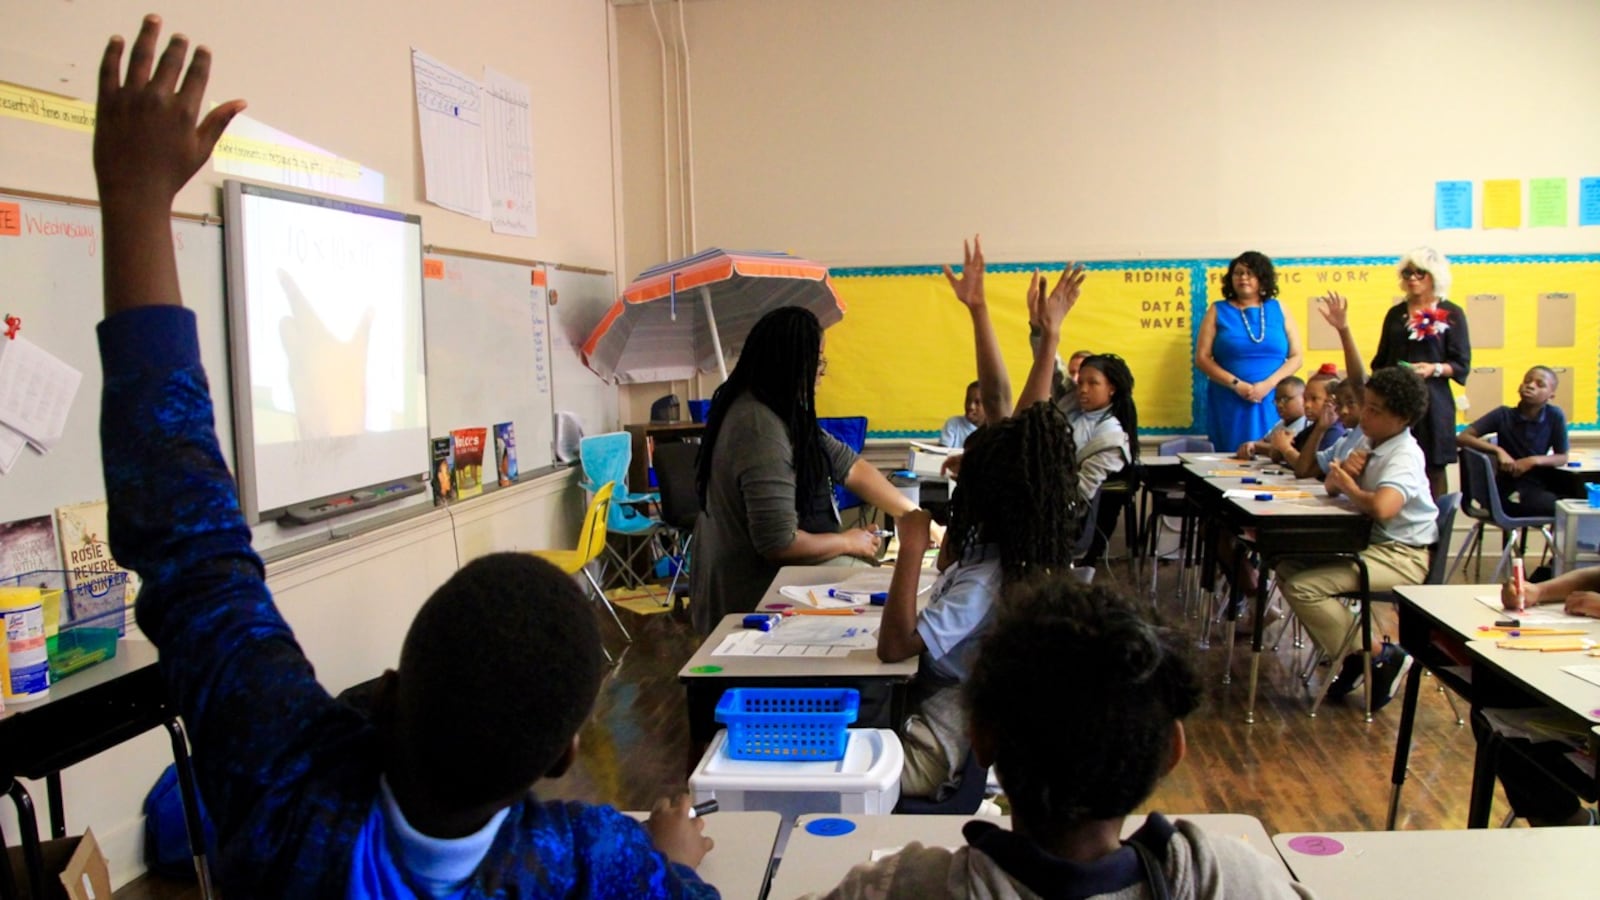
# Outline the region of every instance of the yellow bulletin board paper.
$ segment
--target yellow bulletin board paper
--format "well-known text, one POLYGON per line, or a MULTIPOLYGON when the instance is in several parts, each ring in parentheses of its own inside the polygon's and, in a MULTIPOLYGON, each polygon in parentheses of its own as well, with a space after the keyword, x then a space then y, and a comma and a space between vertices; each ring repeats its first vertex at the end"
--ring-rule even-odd
POLYGON ((1529 227, 1565 227, 1568 223, 1568 183, 1566 178, 1534 178, 1529 181, 1529 227))
MULTIPOLYGON (((960 413, 966 384, 976 377, 970 318, 934 266, 894 269, 835 269, 832 277, 850 312, 826 334, 830 367, 818 390, 821 415, 866 415, 872 438, 932 437, 947 418, 960 413)), ((1504 376, 1469 380, 1467 389, 1451 385, 1459 404, 1458 428, 1500 405, 1513 403, 1522 373, 1535 364, 1563 369, 1562 396, 1579 398, 1563 408, 1574 431, 1600 431, 1600 347, 1575 336, 1600 333, 1600 254, 1460 256, 1451 259, 1454 281, 1449 297, 1465 307, 1473 341, 1473 367, 1504 376), (1571 323, 1560 346, 1540 346, 1542 296, 1567 293, 1574 298, 1571 323), (1498 322, 1486 321, 1481 345, 1473 313, 1488 308, 1470 298, 1493 295, 1504 310, 1498 322)), ((1115 352, 1127 359, 1136 377, 1135 394, 1142 435, 1203 433, 1206 386, 1193 370, 1194 325, 1208 303, 1218 300, 1225 260, 1196 258, 1150 262, 1094 262, 1081 299, 1067 320, 1059 355, 1064 359, 1077 349, 1115 352)), ((1326 362, 1343 369, 1343 354, 1336 347, 1306 343, 1316 309, 1312 299, 1335 290, 1350 300, 1349 318, 1364 361, 1375 354, 1383 315, 1401 296, 1393 256, 1280 258, 1276 261, 1280 299, 1307 347, 1299 375, 1304 377, 1326 362)), ((1016 396, 1021 390, 1031 361, 1024 304, 1027 276, 1036 268, 1054 278, 1061 264, 1027 263, 992 267, 986 280, 990 310, 1016 396)))
POLYGON ((1516 179, 1493 179, 1484 181, 1484 229, 1513 229, 1520 228, 1522 223, 1521 182, 1516 179))

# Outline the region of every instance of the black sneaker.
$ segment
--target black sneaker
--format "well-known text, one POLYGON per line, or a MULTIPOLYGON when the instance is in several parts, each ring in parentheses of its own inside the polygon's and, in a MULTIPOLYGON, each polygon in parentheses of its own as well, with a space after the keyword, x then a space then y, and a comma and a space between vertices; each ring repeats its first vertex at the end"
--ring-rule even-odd
POLYGON ((1398 646, 1385 639, 1382 653, 1375 659, 1373 667, 1372 702, 1373 711, 1381 709, 1393 699, 1413 663, 1413 658, 1398 646))
POLYGON ((1360 688, 1364 680, 1363 654, 1353 653, 1346 656, 1338 674, 1329 684, 1327 691, 1327 699, 1331 701, 1339 700, 1360 688))

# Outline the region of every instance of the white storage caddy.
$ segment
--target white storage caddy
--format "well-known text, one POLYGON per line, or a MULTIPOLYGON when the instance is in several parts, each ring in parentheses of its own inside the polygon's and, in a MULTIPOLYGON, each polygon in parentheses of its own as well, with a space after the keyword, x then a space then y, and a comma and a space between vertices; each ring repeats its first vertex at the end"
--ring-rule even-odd
POLYGON ((1554 522, 1554 546, 1552 556, 1552 571, 1558 575, 1569 570, 1600 565, 1600 508, 1590 506, 1587 500, 1563 499, 1556 502, 1554 522))
POLYGON ((730 759, 723 751, 727 730, 718 731, 688 782, 696 803, 716 798, 722 811, 766 810, 778 812, 782 818, 775 855, 781 855, 788 833, 799 815, 810 813, 890 814, 898 800, 903 750, 897 735, 889 729, 850 729, 844 759, 833 761, 764 761, 730 759))

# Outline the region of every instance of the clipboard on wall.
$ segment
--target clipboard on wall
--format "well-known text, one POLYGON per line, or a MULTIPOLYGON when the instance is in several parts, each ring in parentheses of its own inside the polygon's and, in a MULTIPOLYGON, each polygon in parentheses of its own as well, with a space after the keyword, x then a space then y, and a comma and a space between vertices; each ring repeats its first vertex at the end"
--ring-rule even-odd
POLYGON ((1570 348, 1575 346, 1576 336, 1576 294, 1568 292, 1551 292, 1538 294, 1537 346, 1542 347, 1570 348))
POLYGON ((1471 341, 1474 349, 1496 349, 1505 347, 1505 297, 1500 294, 1473 294, 1466 298, 1465 311, 1471 330, 1471 341))
POLYGON ((1465 392, 1468 403, 1465 412, 1465 420, 1469 423, 1504 404, 1504 370, 1500 367, 1472 367, 1467 383, 1465 392))

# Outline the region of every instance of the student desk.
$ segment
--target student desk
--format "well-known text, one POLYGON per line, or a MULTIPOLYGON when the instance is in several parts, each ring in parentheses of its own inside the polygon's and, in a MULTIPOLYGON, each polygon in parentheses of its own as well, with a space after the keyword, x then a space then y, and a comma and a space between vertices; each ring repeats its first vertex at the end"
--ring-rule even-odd
MULTIPOLYGON (((115 657, 52 685, 48 698, 31 703, 9 704, 0 716, 0 780, 16 805, 24 855, 34 896, 42 896, 44 879, 37 824, 31 799, 19 779, 46 779, 52 835, 58 838, 67 836, 59 772, 158 726, 167 728, 177 765, 189 834, 199 835, 198 804, 183 730, 165 697, 165 688, 158 669, 156 648, 145 640, 122 640, 115 657)), ((212 895, 202 849, 193 850, 203 897, 212 895)), ((0 897, 9 897, 12 883, 0 854, 0 897)))
MULTIPOLYGON (((705 856, 697 870, 701 879, 717 888, 725 900, 758 900, 766 888, 769 866, 781 822, 777 812, 754 811, 750 812, 719 812, 705 816, 705 834, 714 841, 713 849, 705 856)), ((645 811, 628 811, 627 815, 643 823, 651 814, 645 811)))
POLYGON ((1600 482, 1600 454, 1577 450, 1568 452, 1568 465, 1557 467, 1551 467, 1551 472, 1555 473, 1555 481, 1560 484, 1566 494, 1575 497, 1585 497, 1585 483, 1600 482))
MULTIPOLYGON (((873 851, 898 848, 916 840, 924 845, 958 848, 967 844, 961 830, 968 821, 988 821, 1006 829, 1011 826, 1009 817, 869 815, 812 814, 799 817, 774 876, 769 896, 775 900, 788 900, 808 893, 829 891, 856 865, 870 861, 873 851), (855 830, 840 836, 818 836, 807 831, 806 824, 819 819, 844 819, 855 826, 855 830)), ((1211 834, 1242 840, 1271 860, 1280 861, 1261 822, 1253 816, 1232 814, 1204 814, 1168 817, 1187 819, 1211 834)), ((1125 838, 1144 824, 1144 815, 1128 816, 1122 832, 1125 838)))
POLYGON ((1568 897, 1593 895, 1600 849, 1600 828, 1570 827, 1565 828, 1376 832, 1295 833, 1275 835, 1273 842, 1297 879, 1326 900, 1366 900, 1373 897, 1568 897))
MULTIPOLYGON (((1525 699, 1572 717, 1592 728, 1600 721, 1600 687, 1563 671, 1562 666, 1600 663, 1596 658, 1580 652, 1545 652, 1500 649, 1494 639, 1469 641, 1466 646, 1473 668, 1474 706, 1504 706, 1506 697, 1525 699)), ((1493 755, 1486 741, 1479 741, 1469 808, 1468 828, 1487 827, 1494 786, 1493 755)), ((1600 619, 1586 628, 1588 638, 1600 641, 1600 619)), ((1600 746, 1591 741, 1590 752, 1600 751, 1600 746)), ((1600 791, 1600 772, 1593 789, 1600 791)))
POLYGON ((691 770, 720 726, 714 720, 714 709, 724 690, 735 687, 850 687, 862 691, 861 716, 855 724, 860 727, 894 727, 897 687, 909 682, 917 674, 918 660, 914 658, 895 663, 880 663, 873 648, 862 648, 840 657, 769 657, 712 655, 727 635, 742 630, 743 614, 730 614, 722 620, 677 674, 686 689, 690 732, 690 766, 691 770))

